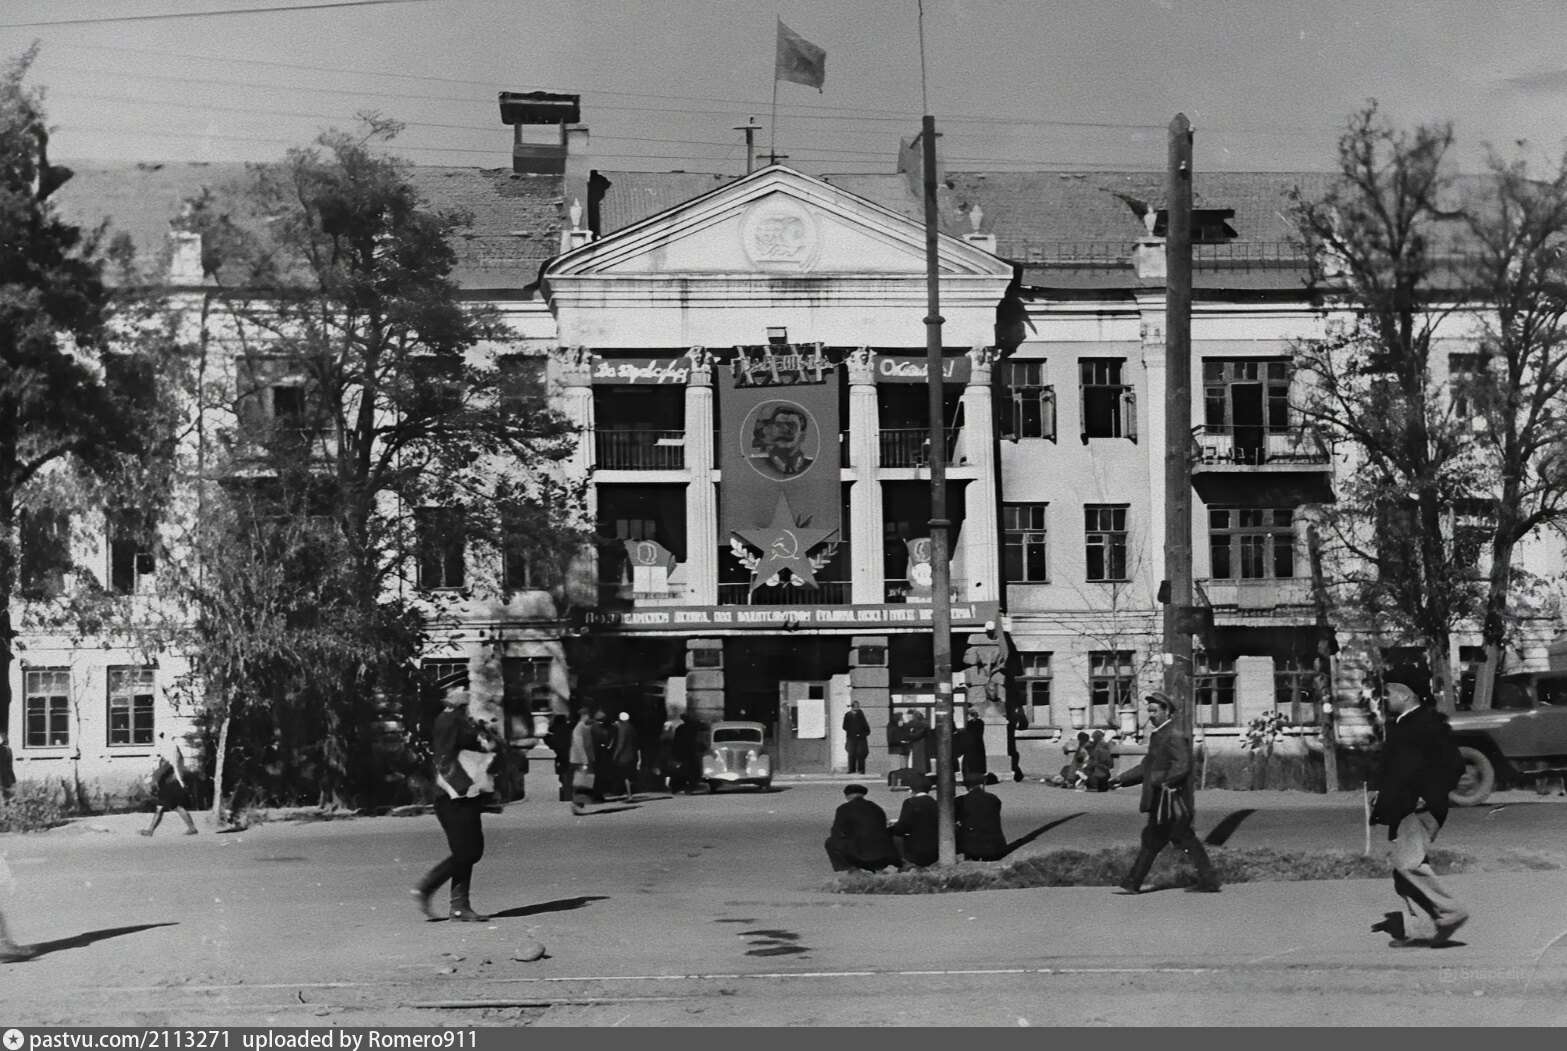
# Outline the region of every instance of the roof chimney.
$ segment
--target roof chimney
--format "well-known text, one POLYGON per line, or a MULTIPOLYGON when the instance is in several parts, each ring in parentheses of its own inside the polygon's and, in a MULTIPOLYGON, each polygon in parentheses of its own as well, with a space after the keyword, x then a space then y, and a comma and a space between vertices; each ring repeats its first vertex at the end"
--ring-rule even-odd
POLYGON ((521 93, 501 92, 499 96, 501 121, 514 127, 512 158, 513 171, 518 173, 560 175, 565 174, 568 151, 567 126, 577 124, 580 119, 580 95, 538 91, 521 93))

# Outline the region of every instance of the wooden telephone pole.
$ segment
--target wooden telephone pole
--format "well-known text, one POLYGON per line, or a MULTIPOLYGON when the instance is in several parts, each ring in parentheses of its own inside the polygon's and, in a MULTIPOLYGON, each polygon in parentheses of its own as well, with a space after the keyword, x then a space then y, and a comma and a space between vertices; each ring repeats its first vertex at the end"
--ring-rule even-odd
POLYGON ((1163 612, 1164 690, 1176 703, 1176 729, 1189 737, 1193 728, 1193 615, 1191 440, 1191 317, 1192 293, 1191 230, 1192 206, 1192 132, 1185 114, 1177 114, 1169 126, 1166 258, 1167 274, 1166 313, 1165 527, 1164 554, 1168 585, 1163 612))
POLYGON ((755 133, 761 129, 754 116, 749 116, 747 125, 735 126, 733 130, 744 132, 746 151, 746 175, 752 174, 755 167, 755 133))

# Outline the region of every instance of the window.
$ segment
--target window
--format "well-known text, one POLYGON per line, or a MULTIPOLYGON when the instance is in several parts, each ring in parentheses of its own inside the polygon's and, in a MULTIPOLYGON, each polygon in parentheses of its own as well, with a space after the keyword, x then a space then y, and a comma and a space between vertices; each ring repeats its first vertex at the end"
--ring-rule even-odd
POLYGON ((1080 362, 1080 372, 1082 408, 1081 435, 1084 442, 1092 438, 1121 437, 1135 439, 1135 402, 1132 388, 1122 382, 1123 361, 1119 359, 1088 359, 1080 362))
POLYGON ((134 515, 112 516, 108 522, 111 590, 119 594, 148 594, 155 590, 153 586, 156 562, 150 530, 145 522, 138 522, 134 515))
POLYGON ((1265 427, 1268 432, 1277 433, 1289 430, 1289 414, 1290 362, 1283 360, 1249 359, 1236 360, 1204 358, 1203 362, 1204 424, 1209 430, 1227 433, 1231 427, 1265 427))
POLYGON ((563 574, 552 552, 533 550, 535 539, 517 532, 508 531, 504 538, 503 559, 503 587, 508 591, 535 589, 547 589, 560 585, 563 574))
POLYGON ((1485 648, 1481 646, 1461 646, 1459 648, 1460 673, 1457 707, 1461 711, 1472 708, 1478 673, 1485 660, 1485 648))
POLYGON ((1089 720, 1092 725, 1110 725, 1115 722, 1117 709, 1132 704, 1135 682, 1133 666, 1134 651, 1091 651, 1089 655, 1090 669, 1089 683, 1091 704, 1089 720))
POLYGON ((70 672, 66 669, 28 669, 24 675, 24 746, 30 748, 63 747, 70 745, 70 672))
POLYGON ((449 683, 466 677, 469 673, 469 662, 465 659, 428 659, 421 662, 419 680, 420 692, 424 699, 431 703, 439 702, 449 683))
POLYGON ((154 740, 154 688, 155 668, 142 666, 110 667, 108 674, 108 744, 112 746, 151 746, 154 740))
POLYGON ((1205 655, 1196 662, 1194 679, 1195 723, 1207 726, 1233 725, 1237 722, 1236 705, 1236 676, 1234 660, 1205 655))
POLYGON ((1008 361, 1006 365, 1005 380, 1009 395, 1002 399, 999 407, 1002 436, 1015 440, 1025 438, 1039 438, 1056 440, 1055 389, 1045 382, 1045 361, 1008 361))
POLYGON ((407 386, 405 399, 401 407, 406 417, 415 420, 429 420, 457 412, 463 407, 463 363, 459 355, 453 354, 446 355, 422 354, 407 358, 407 386))
POLYGON ((28 508, 19 513, 19 589, 24 597, 52 598, 62 594, 65 584, 65 572, 70 560, 70 517, 67 513, 50 509, 28 508))
POLYGON ((1048 550, 1047 503, 1007 504, 1003 506, 1004 550, 1005 580, 1011 583, 1048 583, 1048 550))
POLYGON ((1085 509, 1085 521, 1087 568, 1086 579, 1090 581, 1121 581, 1127 579, 1127 505, 1087 505, 1085 509))
POLYGON ((497 362, 497 393, 501 410, 506 414, 518 416, 543 410, 545 403, 545 359, 537 356, 514 354, 501 356, 497 362))
POLYGON ((1482 567, 1482 557, 1495 533, 1496 521, 1493 501, 1485 499, 1457 499, 1452 507, 1451 543, 1451 561, 1455 568, 1471 573, 1477 573, 1482 567))
POLYGON ((1317 689, 1317 675, 1314 660, 1305 657, 1293 656, 1276 659, 1274 674, 1274 709, 1292 724, 1303 726, 1317 725, 1320 721, 1320 702, 1317 689))
POLYGON ((503 657, 502 662, 503 688, 503 705, 507 718, 508 728, 515 726, 532 732, 534 715, 550 716, 552 709, 552 693, 550 683, 552 660, 548 657, 503 657))
POLYGON ((1054 722, 1050 706, 1052 689, 1051 662, 1052 652, 1022 652, 1021 657, 1022 670, 1020 676, 1015 680, 1032 726, 1050 725, 1054 722))
POLYGON ((1416 525, 1417 508, 1411 501, 1383 501, 1378 507, 1375 528, 1376 563, 1379 576, 1386 578, 1395 578, 1405 571, 1405 567, 1417 563, 1417 553, 1413 539, 1418 536, 1416 525))
POLYGON ((1448 356, 1450 397, 1454 416, 1458 419, 1467 419, 1475 414, 1476 408, 1474 398, 1478 381, 1482 378, 1486 365, 1481 355, 1473 353, 1453 353, 1448 356))
POLYGON ((462 511, 450 508, 418 508, 416 512, 418 559, 418 585, 428 589, 457 588, 465 585, 465 531, 462 511))
POLYGON ((1293 509, 1231 508, 1209 508, 1210 541, 1210 571, 1213 579, 1288 579, 1295 577, 1295 535, 1293 509))

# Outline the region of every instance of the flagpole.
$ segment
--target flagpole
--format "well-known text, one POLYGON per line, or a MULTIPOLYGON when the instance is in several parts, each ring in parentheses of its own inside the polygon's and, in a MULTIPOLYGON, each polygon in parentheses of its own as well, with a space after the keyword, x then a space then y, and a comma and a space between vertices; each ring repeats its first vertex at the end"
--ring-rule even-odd
POLYGON ((775 75, 773 80, 770 125, 769 160, 769 165, 777 163, 776 143, 777 109, 778 78, 775 67, 775 75))

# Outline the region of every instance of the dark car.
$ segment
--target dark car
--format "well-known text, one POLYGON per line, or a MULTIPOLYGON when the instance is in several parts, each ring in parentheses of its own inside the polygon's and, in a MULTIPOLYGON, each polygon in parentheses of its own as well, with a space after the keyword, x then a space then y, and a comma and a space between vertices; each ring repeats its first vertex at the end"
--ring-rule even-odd
POLYGON ((1465 774, 1449 797, 1453 805, 1470 806, 1482 804, 1496 787, 1567 773, 1567 671, 1506 675, 1498 682, 1490 710, 1459 712, 1450 717, 1453 735, 1466 761, 1465 774))

